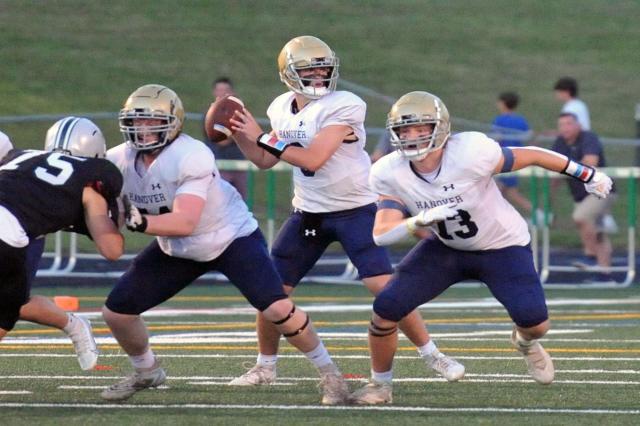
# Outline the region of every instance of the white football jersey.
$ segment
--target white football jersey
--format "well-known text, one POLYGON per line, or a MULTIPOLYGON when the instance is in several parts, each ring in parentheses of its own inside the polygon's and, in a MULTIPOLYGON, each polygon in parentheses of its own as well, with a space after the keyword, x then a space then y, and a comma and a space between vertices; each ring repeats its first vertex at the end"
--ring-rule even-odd
POLYGON ((294 167, 293 177, 294 181, 294 191, 293 206, 303 211, 316 213, 348 210, 375 202, 377 197, 368 187, 368 177, 371 166, 370 158, 364 148, 366 140, 364 125, 366 105, 358 96, 346 91, 335 91, 316 100, 311 100, 303 109, 294 114, 292 110, 292 103, 295 98, 294 92, 288 92, 279 96, 272 102, 267 111, 268 116, 279 140, 289 143, 300 143, 304 148, 310 145, 314 137, 322 128, 332 125, 346 125, 352 127, 354 134, 353 141, 345 141, 324 165, 314 173, 294 167))
POLYGON ((185 134, 181 134, 178 138, 166 147, 145 172, 143 165, 136 168, 137 152, 126 144, 122 144, 107 151, 107 158, 118 166, 124 177, 123 194, 127 194, 131 202, 144 213, 154 215, 170 212, 175 198, 178 194, 192 194, 203 198, 206 202, 199 222, 192 235, 184 237, 156 237, 161 248, 167 255, 199 261, 209 261, 218 257, 235 239, 251 234, 258 227, 257 223, 236 189, 222 179, 216 166, 213 154, 203 143, 185 134))
POLYGON ((391 153, 374 164, 370 179, 371 187, 377 194, 395 197, 401 200, 407 207, 411 215, 417 215, 421 210, 447 204, 456 204, 459 215, 430 227, 444 244, 456 249, 469 251, 497 249, 515 245, 523 246, 531 242, 526 221, 503 197, 492 177, 494 170, 503 155, 498 143, 479 132, 465 132, 451 136, 445 147, 441 163, 431 180, 427 181, 425 177, 416 172, 409 160, 401 156, 400 152, 391 153))
POLYGON ((2 132, 0 132, 0 159, 2 159, 13 147, 11 142, 8 136, 2 132))

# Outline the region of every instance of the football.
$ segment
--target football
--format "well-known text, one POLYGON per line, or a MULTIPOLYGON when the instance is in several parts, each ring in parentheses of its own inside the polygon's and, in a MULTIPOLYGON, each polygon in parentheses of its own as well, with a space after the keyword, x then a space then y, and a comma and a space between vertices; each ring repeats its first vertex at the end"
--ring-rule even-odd
POLYGON ((239 99, 233 96, 226 96, 211 104, 210 108, 207 112, 204 120, 205 132, 210 141, 215 142, 219 142, 229 138, 232 134, 230 120, 236 111, 244 108, 243 102, 239 99))

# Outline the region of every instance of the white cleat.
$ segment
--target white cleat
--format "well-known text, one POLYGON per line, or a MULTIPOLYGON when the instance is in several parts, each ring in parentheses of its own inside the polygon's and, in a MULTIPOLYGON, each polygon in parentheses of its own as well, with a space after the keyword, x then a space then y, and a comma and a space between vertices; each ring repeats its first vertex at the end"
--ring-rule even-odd
POLYGON ((78 323, 75 327, 73 332, 68 335, 71 340, 72 340, 75 352, 76 352, 78 361, 82 370, 92 370, 97 364, 99 353, 92 331, 90 322, 85 318, 74 316, 74 321, 78 321, 78 323))
POLYGON ((428 355, 424 358, 427 366, 445 378, 448 382, 454 382, 463 378, 465 373, 465 367, 456 360, 437 351, 432 355, 428 355))
POLYGON ((335 371, 327 372, 321 374, 321 380, 319 385, 322 391, 323 396, 321 401, 322 405, 336 405, 345 404, 348 402, 349 390, 345 380, 340 372, 336 369, 335 371))
POLYGON ((511 337, 511 342, 517 350, 523 354, 529 373, 536 382, 546 385, 553 383, 555 372, 552 359, 542 346, 538 341, 534 341, 532 345, 528 346, 521 345, 516 339, 516 331, 515 327, 511 337))
POLYGON ((276 365, 270 366, 256 365, 239 377, 234 379, 227 384, 231 386, 247 386, 270 385, 276 382, 276 365))
POLYGON ((129 376, 122 381, 115 384, 104 390, 101 394, 102 398, 109 401, 122 401, 128 399, 137 392, 149 388, 154 388, 163 384, 166 380, 166 372, 159 366, 154 369, 149 371, 137 371, 133 374, 129 376))
POLYGON ((352 393, 349 397, 349 402, 358 405, 371 405, 388 404, 393 402, 392 393, 392 382, 376 382, 372 378, 368 384, 352 393))

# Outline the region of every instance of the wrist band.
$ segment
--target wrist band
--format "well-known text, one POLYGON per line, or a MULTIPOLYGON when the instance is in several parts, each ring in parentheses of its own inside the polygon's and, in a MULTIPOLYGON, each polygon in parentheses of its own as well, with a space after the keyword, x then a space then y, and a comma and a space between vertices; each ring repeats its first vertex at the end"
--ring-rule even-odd
POLYGON ((263 133, 257 138, 256 142, 258 146, 266 150, 266 151, 279 158, 282 154, 289 146, 286 142, 278 140, 275 136, 271 136, 271 135, 267 133, 263 133))
POLYGON ((586 183, 590 182, 595 174, 595 170, 594 168, 574 161, 569 159, 566 166, 561 172, 562 173, 586 183))

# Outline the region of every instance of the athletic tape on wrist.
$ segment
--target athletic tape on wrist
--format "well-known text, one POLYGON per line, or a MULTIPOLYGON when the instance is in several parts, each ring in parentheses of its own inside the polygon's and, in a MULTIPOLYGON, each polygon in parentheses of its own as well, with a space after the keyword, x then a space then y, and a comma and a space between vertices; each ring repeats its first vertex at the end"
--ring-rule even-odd
POLYGON ((569 176, 579 180, 585 183, 589 183, 593 178, 595 174, 595 170, 594 168, 574 161, 569 159, 567 162, 567 164, 561 173, 569 176))
POLYGON ((274 136, 267 133, 263 133, 258 137, 256 141, 259 146, 278 158, 279 158, 289 146, 286 142, 279 140, 274 136))

